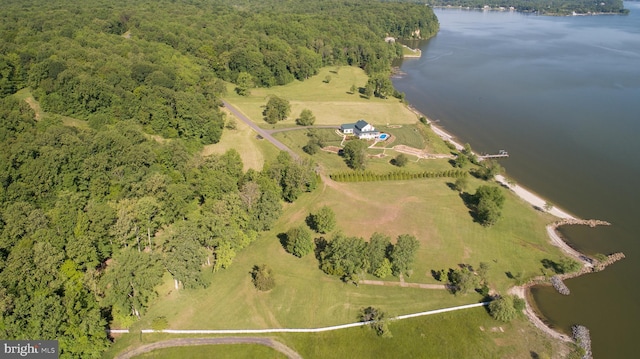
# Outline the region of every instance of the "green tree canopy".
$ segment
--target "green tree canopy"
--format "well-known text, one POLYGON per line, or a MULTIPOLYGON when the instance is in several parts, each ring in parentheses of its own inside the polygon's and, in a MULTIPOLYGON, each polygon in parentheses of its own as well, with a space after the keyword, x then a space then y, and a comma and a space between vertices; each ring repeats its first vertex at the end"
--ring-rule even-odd
POLYGON ((329 207, 325 205, 319 209, 316 213, 310 215, 310 220, 311 228, 320 233, 327 233, 331 231, 335 227, 336 223, 336 217, 334 211, 329 207))
POLYGON ((290 113, 290 105, 288 100, 275 96, 271 96, 268 101, 265 108, 264 113, 266 123, 274 124, 278 122, 286 119, 290 113))
POLYGON ((409 158, 404 154, 401 153, 392 159, 392 164, 399 167, 403 167, 407 165, 409 158))
POLYGON ((394 275, 398 275, 402 273, 406 273, 410 270, 419 246, 419 242, 413 235, 403 234, 398 236, 396 244, 393 247, 390 257, 394 275))
POLYGON ((366 162, 366 155, 367 143, 362 140, 352 140, 347 142, 343 149, 343 156, 347 165, 352 169, 361 170, 365 168, 366 162))
POLYGON ((285 235, 286 236, 285 243, 285 249, 290 253, 298 257, 302 257, 308 254, 313 251, 314 245, 312 237, 310 231, 306 227, 301 225, 302 226, 294 227, 287 231, 285 235))
POLYGON ((296 124, 300 125, 301 126, 310 126, 314 124, 315 122, 315 117, 311 111, 311 110, 307 109, 303 109, 300 115, 296 120, 296 124))
POLYGON ((357 280, 357 274, 367 269, 366 268, 365 254, 366 248, 366 243, 362 238, 356 237, 347 237, 339 233, 334 236, 326 245, 321 254, 321 268, 325 273, 338 276, 347 281, 352 281, 357 280))
POLYGON ((265 264, 259 266, 257 265, 253 267, 251 274, 253 283, 256 288, 261 291, 269 291, 275 287, 275 281, 272 269, 265 264))
POLYGON ((492 301, 489 305, 489 312, 492 317, 497 320, 505 322, 509 322, 514 319, 517 315, 519 311, 522 312, 522 300, 511 295, 506 295, 492 301))
POLYGON ((475 202, 475 213, 478 220, 483 226, 490 226, 496 223, 502 215, 501 211, 506 198, 499 187, 483 185, 477 188, 476 192, 473 197, 475 202))

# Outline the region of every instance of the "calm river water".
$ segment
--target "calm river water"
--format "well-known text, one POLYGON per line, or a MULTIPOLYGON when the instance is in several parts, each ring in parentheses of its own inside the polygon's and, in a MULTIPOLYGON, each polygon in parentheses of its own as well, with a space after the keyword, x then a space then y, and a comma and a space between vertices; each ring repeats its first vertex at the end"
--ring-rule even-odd
POLYGON ((571 324, 583 324, 591 330, 593 351, 596 358, 637 358, 640 324, 640 139, 640 3, 627 2, 624 6, 632 11, 629 16, 606 16, 548 17, 506 12, 490 12, 443 9, 435 10, 441 24, 441 31, 436 37, 422 44, 423 58, 405 60, 400 69, 408 75, 394 80, 395 88, 405 92, 410 103, 464 143, 468 141, 477 152, 496 152, 501 149, 509 150, 511 157, 501 162, 510 177, 578 217, 602 219, 611 222, 613 226, 594 229, 573 227, 563 229, 563 234, 575 248, 590 254, 623 251, 628 258, 600 273, 587 275, 567 282, 572 294, 565 297, 548 288, 535 288, 533 293, 538 306, 550 323, 560 331, 569 332, 571 324))

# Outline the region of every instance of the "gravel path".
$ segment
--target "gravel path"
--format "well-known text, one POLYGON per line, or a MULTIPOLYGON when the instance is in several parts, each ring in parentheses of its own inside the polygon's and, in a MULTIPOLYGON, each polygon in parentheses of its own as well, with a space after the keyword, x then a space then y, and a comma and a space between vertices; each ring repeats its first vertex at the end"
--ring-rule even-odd
POLYGON ((293 158, 300 158, 297 154, 281 142, 274 138, 269 131, 263 129, 258 126, 238 110, 225 100, 222 101, 224 105, 232 114, 252 128, 255 131, 263 138, 275 145, 278 149, 289 152, 293 158))

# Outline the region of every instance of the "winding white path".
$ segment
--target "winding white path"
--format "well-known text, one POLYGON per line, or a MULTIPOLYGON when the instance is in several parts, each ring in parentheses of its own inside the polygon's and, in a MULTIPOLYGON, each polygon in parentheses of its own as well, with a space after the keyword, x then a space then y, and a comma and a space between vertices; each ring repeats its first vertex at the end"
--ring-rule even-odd
MULTIPOLYGON (((261 329, 234 329, 210 330, 206 329, 186 330, 178 330, 168 329, 162 330, 144 329, 139 332, 144 333, 156 333, 179 334, 255 334, 278 333, 314 333, 337 330, 367 325, 371 322, 358 322, 334 326, 315 328, 303 328, 299 329, 289 328, 261 329)), ((392 318, 392 320, 399 320, 454 311, 486 306, 490 302, 477 303, 428 311, 411 314, 403 315, 392 318)), ((129 329, 112 329, 109 333, 129 333, 129 329)))

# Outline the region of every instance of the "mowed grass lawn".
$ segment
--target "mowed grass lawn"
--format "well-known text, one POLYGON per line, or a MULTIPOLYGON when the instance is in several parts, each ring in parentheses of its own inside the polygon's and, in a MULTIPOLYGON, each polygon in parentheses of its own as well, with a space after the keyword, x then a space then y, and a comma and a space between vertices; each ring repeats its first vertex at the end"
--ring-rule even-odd
POLYGON ((272 144, 263 139, 258 139, 256 132, 242 121, 238 119, 232 114, 225 110, 226 122, 235 121, 236 125, 236 129, 224 129, 219 143, 203 146, 202 155, 207 156, 214 154, 222 154, 230 149, 235 149, 240 155, 242 159, 244 170, 253 169, 257 171, 261 171, 266 160, 272 159, 277 157, 278 151, 272 144))
MULTIPOLYGON (((523 272, 526 276, 539 275, 542 258, 557 260, 562 256, 557 248, 550 245, 544 231, 544 225, 550 219, 508 193, 502 220, 493 227, 485 228, 474 222, 458 194, 447 187, 447 178, 406 181, 347 183, 325 182, 314 192, 303 195, 297 202, 286 206, 284 214, 273 230, 264 234, 255 242, 239 254, 230 268, 213 274, 208 272, 212 284, 207 289, 174 291, 169 277, 159 291, 161 297, 134 328, 148 328, 153 318, 165 316, 171 329, 251 329, 274 328, 313 328, 355 322, 360 309, 367 306, 379 307, 393 316, 477 302, 482 298, 476 293, 453 295, 444 290, 434 290, 366 285, 354 286, 322 272, 313 253, 300 259, 285 252, 277 235, 303 223, 307 215, 326 204, 336 212, 338 227, 347 235, 368 238, 374 232, 386 233, 394 238, 405 232, 416 236, 421 244, 409 282, 438 283, 431 277, 431 270, 455 268, 462 263, 476 265, 482 261, 490 263, 489 280, 493 289, 503 294, 514 282, 504 274, 523 272), (259 292, 253 287, 249 273, 254 265, 266 264, 274 270, 276 286, 271 292, 259 292)), ((129 335, 127 340, 115 345, 119 350, 138 340, 129 335)), ((394 277, 387 277, 387 281, 399 281, 394 277)), ((478 180, 471 180, 473 186, 480 184, 478 180)))
POLYGON ((366 99, 357 92, 353 94, 349 93, 351 86, 364 87, 367 81, 367 77, 363 70, 355 67, 328 67, 320 70, 319 74, 312 77, 303 82, 295 81, 289 84, 266 89, 262 88, 251 89, 251 94, 245 97, 237 95, 234 90, 234 85, 228 85, 228 94, 225 98, 261 127, 267 128, 295 126, 295 120, 305 108, 311 110, 316 118, 315 125, 337 125, 354 122, 360 119, 364 119, 375 126, 382 126, 388 124, 413 124, 417 122, 418 117, 396 98, 381 99, 377 98, 366 99), (263 120, 263 110, 270 95, 275 95, 288 100, 291 105, 291 113, 288 119, 279 123, 275 126, 267 123, 263 120), (325 76, 331 76, 331 82, 325 83, 325 76))
POLYGON ((392 338, 380 338, 368 327, 363 327, 313 334, 284 334, 280 336, 284 342, 306 358, 338 359, 351 357, 356 358, 411 358, 448 359, 452 358, 471 359, 487 359, 504 358, 519 359, 542 358, 564 358, 567 350, 564 344, 552 342, 522 317, 507 324, 493 320, 482 307, 466 310, 408 319, 391 323, 389 327, 392 334, 392 338))
POLYGON ((236 344, 228 345, 203 345, 187 347, 177 347, 160 349, 134 357, 137 359, 185 359, 183 358, 194 359, 227 358, 253 358, 276 359, 287 359, 285 355, 269 347, 260 345, 236 344))
MULTIPOLYGON (((262 335, 274 338, 297 352, 304 358, 341 359, 346 357, 363 358, 471 358, 475 359, 514 358, 529 359, 533 357, 564 358, 568 348, 562 344, 551 341, 535 328, 522 316, 510 323, 504 323, 493 320, 482 307, 468 310, 440 314, 391 322, 389 326, 392 334, 392 338, 383 338, 376 336, 368 326, 320 333, 285 333, 262 335)), ((158 350, 136 357, 142 358, 283 358, 282 354, 272 349, 255 345, 212 345, 206 346, 182 347, 158 350)), ((157 334, 144 334, 144 343, 185 336, 157 334)))

